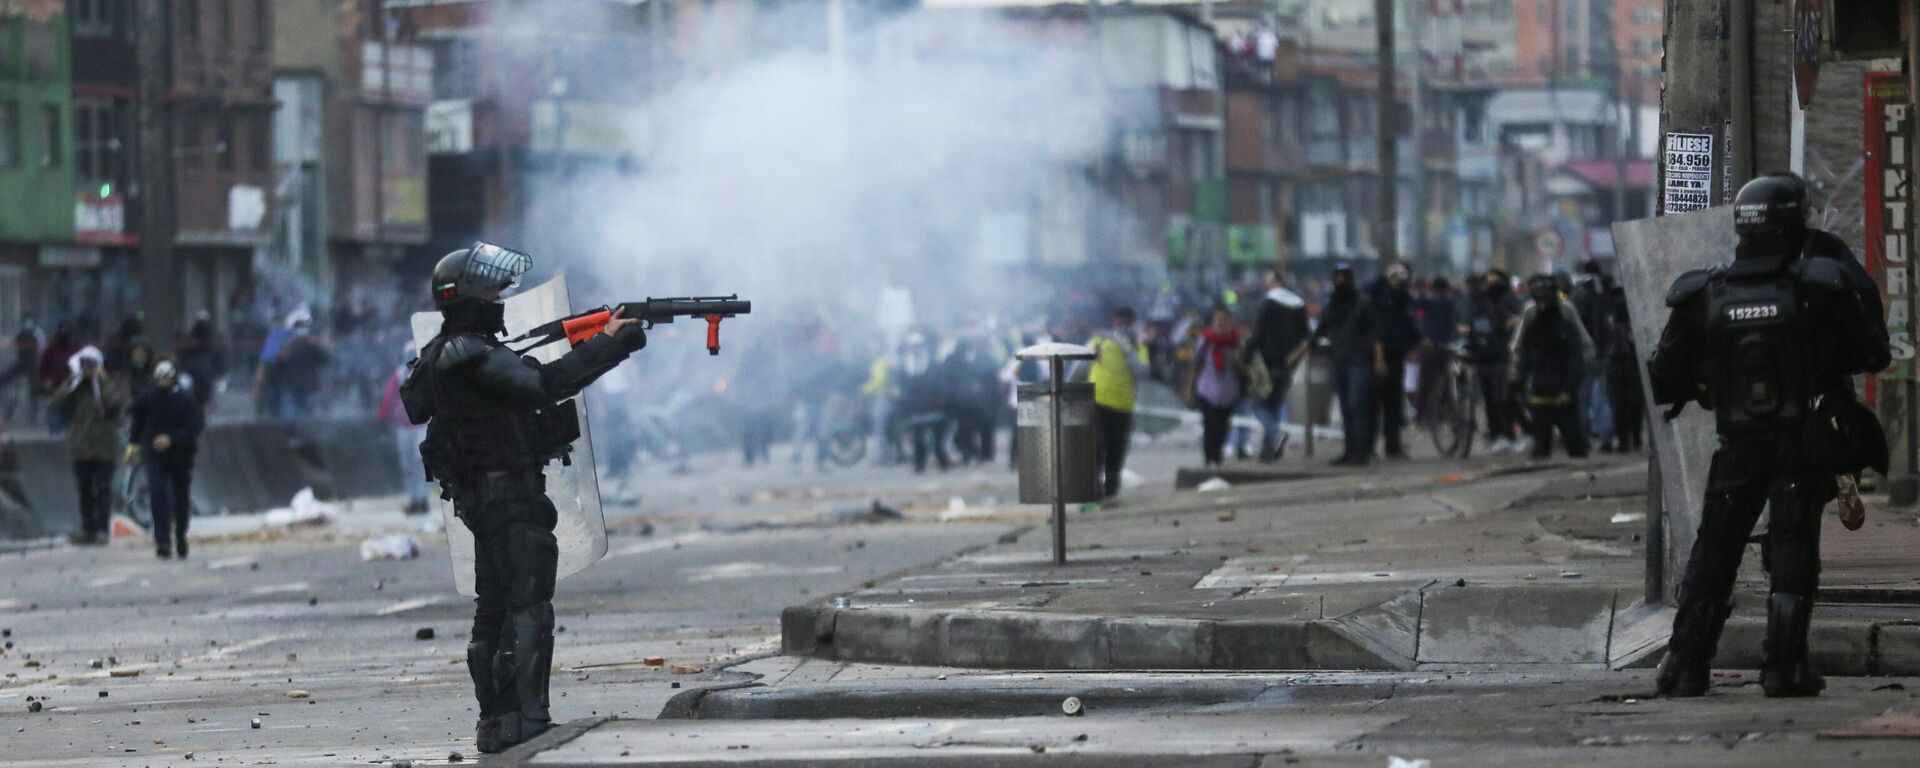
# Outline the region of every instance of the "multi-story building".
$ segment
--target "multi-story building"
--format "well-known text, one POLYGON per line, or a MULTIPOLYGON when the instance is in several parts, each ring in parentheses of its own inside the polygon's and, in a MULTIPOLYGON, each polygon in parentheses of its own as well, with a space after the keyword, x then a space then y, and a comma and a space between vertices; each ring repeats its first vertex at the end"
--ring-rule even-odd
POLYGON ((10 334, 25 315, 42 309, 36 298, 48 278, 66 267, 74 232, 72 197, 74 177, 71 131, 72 90, 67 20, 62 3, 54 0, 0 4, 0 329, 10 334))
MULTIPOLYGON (((243 309, 254 290, 255 255, 269 244, 270 211, 277 179, 273 159, 273 14, 276 3, 265 0, 175 0, 163 6, 168 39, 165 105, 171 185, 170 217, 174 232, 172 258, 174 286, 146 284, 146 291, 176 289, 182 300, 183 320, 202 311, 224 327, 237 309, 243 309)), ((168 339, 180 329, 159 327, 149 333, 168 339)))
POLYGON ((136 182, 139 170, 138 89, 136 8, 133 0, 70 0, 67 4, 72 52, 73 109, 72 138, 75 182, 71 200, 75 244, 64 249, 63 268, 49 275, 38 296, 48 318, 69 318, 92 312, 101 323, 132 315, 139 310, 140 278, 138 267, 142 191, 136 182))
POLYGON ((274 6, 274 91, 278 107, 274 154, 277 177, 274 212, 275 241, 267 259, 269 274, 293 279, 305 293, 322 302, 367 307, 393 305, 406 268, 408 251, 427 242, 429 209, 425 115, 432 93, 433 58, 428 48, 411 42, 412 29, 392 22, 380 0, 282 0, 274 6))

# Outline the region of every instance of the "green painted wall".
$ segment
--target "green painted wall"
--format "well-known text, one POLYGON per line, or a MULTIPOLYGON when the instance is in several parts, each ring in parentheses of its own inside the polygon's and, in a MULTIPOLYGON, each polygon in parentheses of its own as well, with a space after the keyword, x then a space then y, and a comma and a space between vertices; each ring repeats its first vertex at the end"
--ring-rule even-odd
MULTIPOLYGON (((0 240, 31 242, 69 242, 73 239, 74 175, 70 46, 65 16, 57 15, 42 23, 19 16, 0 16, 0 119, 11 117, 12 154, 0 147, 0 240), (50 108, 57 117, 58 127, 49 134, 45 116, 50 108)), ((0 140, 5 140, 10 131, 0 126, 0 140)))

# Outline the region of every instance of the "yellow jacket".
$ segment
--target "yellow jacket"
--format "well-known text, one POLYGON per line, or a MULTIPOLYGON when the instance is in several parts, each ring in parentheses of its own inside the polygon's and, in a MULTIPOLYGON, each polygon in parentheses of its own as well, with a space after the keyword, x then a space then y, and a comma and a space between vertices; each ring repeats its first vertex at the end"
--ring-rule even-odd
POLYGON ((870 365, 868 381, 864 382, 859 391, 861 395, 873 397, 880 396, 887 396, 892 394, 890 378, 889 362, 885 356, 875 357, 870 365))
POLYGON ((1125 342, 1105 336, 1097 336, 1089 343, 1096 354, 1088 374, 1088 380, 1094 385, 1095 403, 1104 408, 1130 413, 1135 409, 1136 395, 1136 374, 1147 367, 1148 361, 1144 345, 1134 342, 1125 342))

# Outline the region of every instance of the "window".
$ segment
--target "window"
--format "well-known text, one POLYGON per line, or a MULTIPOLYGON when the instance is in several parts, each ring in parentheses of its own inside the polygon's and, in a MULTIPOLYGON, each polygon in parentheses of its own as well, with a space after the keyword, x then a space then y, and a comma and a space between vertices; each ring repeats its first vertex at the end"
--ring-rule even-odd
POLYGON ((235 149, 234 144, 235 134, 234 115, 230 112, 223 112, 217 119, 215 145, 211 148, 216 158, 216 163, 219 170, 232 171, 235 167, 235 149))
POLYGON ((61 162, 64 134, 61 111, 57 105, 43 105, 40 110, 41 142, 40 166, 44 168, 54 167, 61 162))
POLYGON ((82 38, 104 38, 117 36, 127 12, 126 0, 69 0, 68 7, 69 18, 73 34, 82 38))
POLYGON ((249 118, 249 138, 252 170, 264 174, 272 171, 271 113, 255 114, 249 118))
POLYGON ((11 102, 0 102, 0 168, 14 167, 19 163, 20 153, 18 105, 11 102))

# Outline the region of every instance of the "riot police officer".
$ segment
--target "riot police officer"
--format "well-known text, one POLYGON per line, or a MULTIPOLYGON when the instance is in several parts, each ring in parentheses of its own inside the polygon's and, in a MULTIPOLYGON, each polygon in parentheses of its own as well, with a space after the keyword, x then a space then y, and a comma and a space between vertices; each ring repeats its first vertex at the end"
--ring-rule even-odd
POLYGON ((421 449, 425 465, 474 537, 476 610, 467 659, 481 714, 475 733, 481 752, 499 752, 549 729, 548 682, 554 621, 551 603, 557 570, 556 509, 545 493, 543 466, 565 456, 580 433, 577 411, 571 398, 647 343, 638 321, 616 316, 603 333, 577 345, 559 359, 546 365, 512 351, 499 338, 505 332, 503 295, 531 266, 531 257, 488 243, 445 255, 431 274, 433 298, 444 319, 440 334, 423 346, 400 393, 411 420, 428 425, 421 449))
POLYGON ((1656 674, 1660 694, 1679 697, 1703 695, 1709 686, 1710 662, 1731 607, 1731 593, 1745 545, 1763 508, 1771 508, 1766 551, 1771 580, 1762 685, 1767 696, 1814 696, 1825 684, 1808 660, 1807 636, 1818 579, 1819 516, 1836 492, 1836 476, 1856 473, 1886 449, 1848 426, 1860 417, 1849 376, 1883 369, 1891 358, 1884 324, 1861 299, 1873 286, 1837 239, 1808 227, 1805 185, 1789 174, 1774 174, 1745 184, 1735 198, 1736 250, 1732 263, 1678 277, 1666 298, 1672 313, 1648 368, 1657 403, 1680 407, 1693 400, 1714 412, 1720 445, 1712 460, 1701 523, 1683 579, 1668 654, 1656 674))

